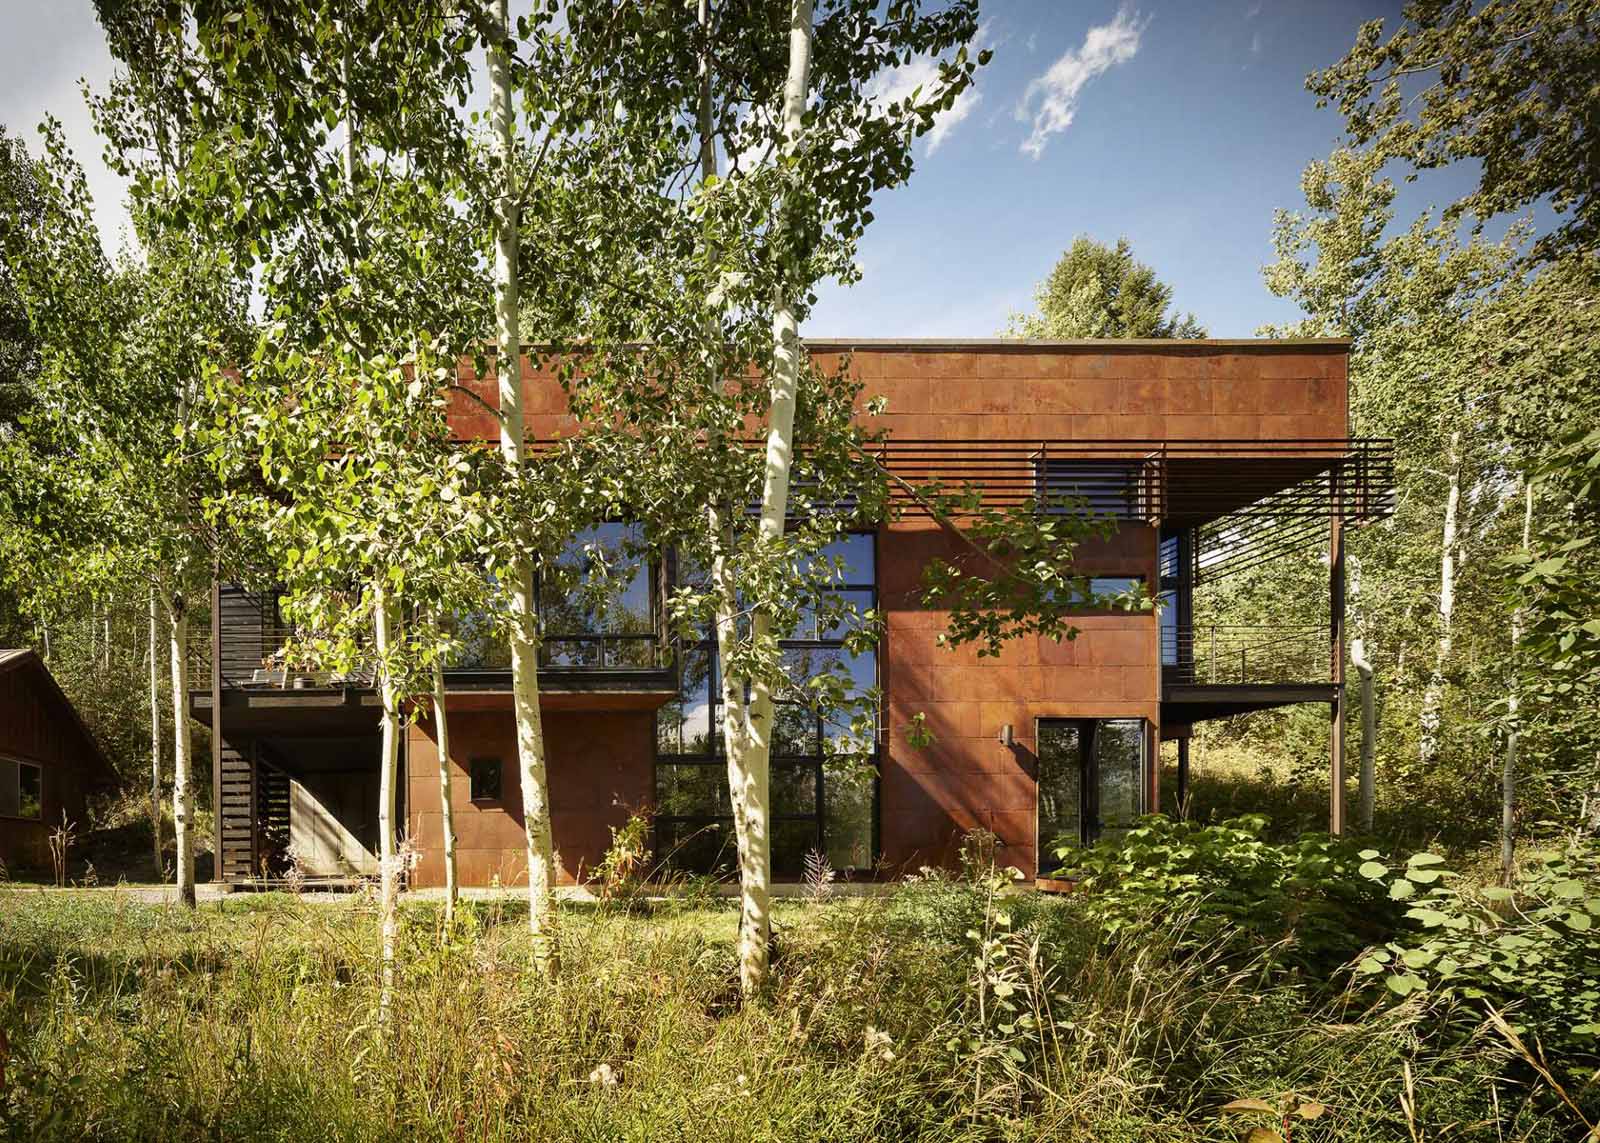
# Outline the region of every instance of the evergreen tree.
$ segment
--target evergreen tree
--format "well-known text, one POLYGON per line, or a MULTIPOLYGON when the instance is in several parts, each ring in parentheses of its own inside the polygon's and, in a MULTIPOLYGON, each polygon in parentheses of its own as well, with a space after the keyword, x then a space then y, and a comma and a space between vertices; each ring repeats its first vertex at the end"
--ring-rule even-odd
POLYGON ((1169 313, 1173 289, 1159 279, 1150 267, 1135 260, 1129 240, 1120 237, 1113 248, 1085 236, 1077 237, 1036 291, 1036 314, 1013 314, 1004 335, 1032 339, 1067 340, 1100 338, 1139 339, 1204 338, 1208 334, 1192 314, 1169 313))

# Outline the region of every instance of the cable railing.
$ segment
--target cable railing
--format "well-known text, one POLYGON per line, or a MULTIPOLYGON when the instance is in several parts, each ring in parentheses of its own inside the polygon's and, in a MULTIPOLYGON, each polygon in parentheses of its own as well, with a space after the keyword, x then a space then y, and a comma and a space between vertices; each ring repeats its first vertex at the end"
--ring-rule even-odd
MULTIPOLYGON (((220 642, 221 685, 226 689, 285 689, 368 688, 375 682, 374 664, 361 661, 345 673, 312 669, 287 654, 296 630, 279 618, 274 595, 226 585, 221 591, 217 634, 220 642)), ((674 650, 663 631, 547 633, 539 643, 539 668, 573 672, 604 672, 658 670, 671 666, 674 650)), ((458 654, 446 671, 476 674, 510 669, 509 644, 498 629, 482 622, 457 630, 458 654)), ((213 634, 208 622, 193 626, 188 650, 191 686, 202 690, 210 686, 213 634)))
POLYGON ((1162 629, 1162 670, 1168 681, 1206 685, 1262 685, 1330 682, 1332 674, 1329 627, 1323 625, 1270 626, 1206 624, 1162 629))

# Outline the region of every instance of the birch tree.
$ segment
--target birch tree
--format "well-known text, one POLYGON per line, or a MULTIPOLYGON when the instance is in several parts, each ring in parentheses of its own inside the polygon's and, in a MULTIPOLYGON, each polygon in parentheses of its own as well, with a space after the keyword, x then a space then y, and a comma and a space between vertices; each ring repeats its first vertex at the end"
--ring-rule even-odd
MULTIPOLYGON (((761 991, 769 960, 770 758, 778 711, 803 703, 832 712, 841 727, 836 745, 870 742, 877 732, 875 704, 841 669, 790 678, 779 643, 804 615, 848 630, 847 646, 871 646, 873 616, 823 618, 843 569, 820 555, 833 539, 884 514, 884 481, 863 452, 872 435, 852 418, 859 387, 846 373, 815 370, 797 334, 818 279, 855 279, 852 252, 874 193, 910 174, 912 139, 965 89, 976 63, 959 47, 976 32, 973 9, 964 3, 930 15, 909 5, 892 20, 865 4, 784 4, 757 9, 631 10, 615 15, 607 4, 571 5, 566 11, 570 50, 579 58, 609 60, 590 96, 609 113, 559 158, 566 186, 524 230, 524 242, 567 283, 584 282, 575 322, 585 338, 569 392, 594 470, 628 473, 622 504, 644 525, 655 549, 675 551, 679 574, 670 609, 683 635, 715 638, 720 716, 741 881, 740 974, 746 996, 761 991), (885 100, 881 79, 911 54, 935 59, 938 81, 908 98, 885 100), (595 266, 563 254, 561 235, 586 229, 590 246, 621 255, 595 266)), ((558 308, 542 289, 541 313, 558 308)))
MULTIPOLYGON (((497 375, 501 429, 500 450, 509 469, 522 468, 527 444, 522 402, 519 273, 521 187, 516 159, 515 98, 506 43, 512 36, 506 0, 488 0, 485 57, 489 83, 492 167, 488 207, 493 233, 493 279, 497 375)), ((559 969, 559 943, 555 934, 552 890, 554 875, 545 742, 539 701, 538 640, 533 561, 525 551, 514 551, 505 572, 509 601, 508 626, 515 725, 525 834, 530 926, 537 960, 550 972, 559 969)))
POLYGON ((195 902, 191 723, 188 714, 189 613, 212 564, 208 538, 190 513, 190 498, 203 490, 204 474, 189 447, 195 398, 213 361, 236 351, 244 298, 228 263, 215 249, 157 228, 135 200, 135 221, 144 241, 141 254, 110 263, 90 216, 91 203, 81 171, 68 152, 54 123, 45 127, 44 208, 32 228, 8 232, 7 246, 26 255, 13 258, 31 323, 43 346, 32 430, 47 446, 35 452, 36 475, 59 500, 71 503, 84 531, 77 544, 93 554, 72 569, 85 579, 138 577, 155 586, 164 610, 165 660, 172 690, 174 759, 173 799, 179 899, 191 907, 195 902))

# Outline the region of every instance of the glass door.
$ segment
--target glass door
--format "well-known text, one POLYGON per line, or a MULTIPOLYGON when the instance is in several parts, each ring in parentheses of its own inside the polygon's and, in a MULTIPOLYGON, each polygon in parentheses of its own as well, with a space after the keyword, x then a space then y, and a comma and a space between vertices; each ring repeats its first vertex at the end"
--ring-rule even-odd
POLYGON ((1052 868, 1056 847, 1087 844, 1124 835, 1144 810, 1147 756, 1146 723, 1141 719, 1040 719, 1037 724, 1038 785, 1037 839, 1040 869, 1052 868))

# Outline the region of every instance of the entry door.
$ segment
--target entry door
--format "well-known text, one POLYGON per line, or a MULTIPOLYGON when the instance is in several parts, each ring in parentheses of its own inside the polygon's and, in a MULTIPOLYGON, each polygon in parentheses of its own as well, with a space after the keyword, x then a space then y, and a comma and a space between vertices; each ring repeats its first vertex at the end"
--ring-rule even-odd
POLYGON ((1037 837, 1040 869, 1051 868, 1056 844, 1085 845, 1124 834, 1144 810, 1147 729, 1143 719, 1042 719, 1037 722, 1038 788, 1037 837))

